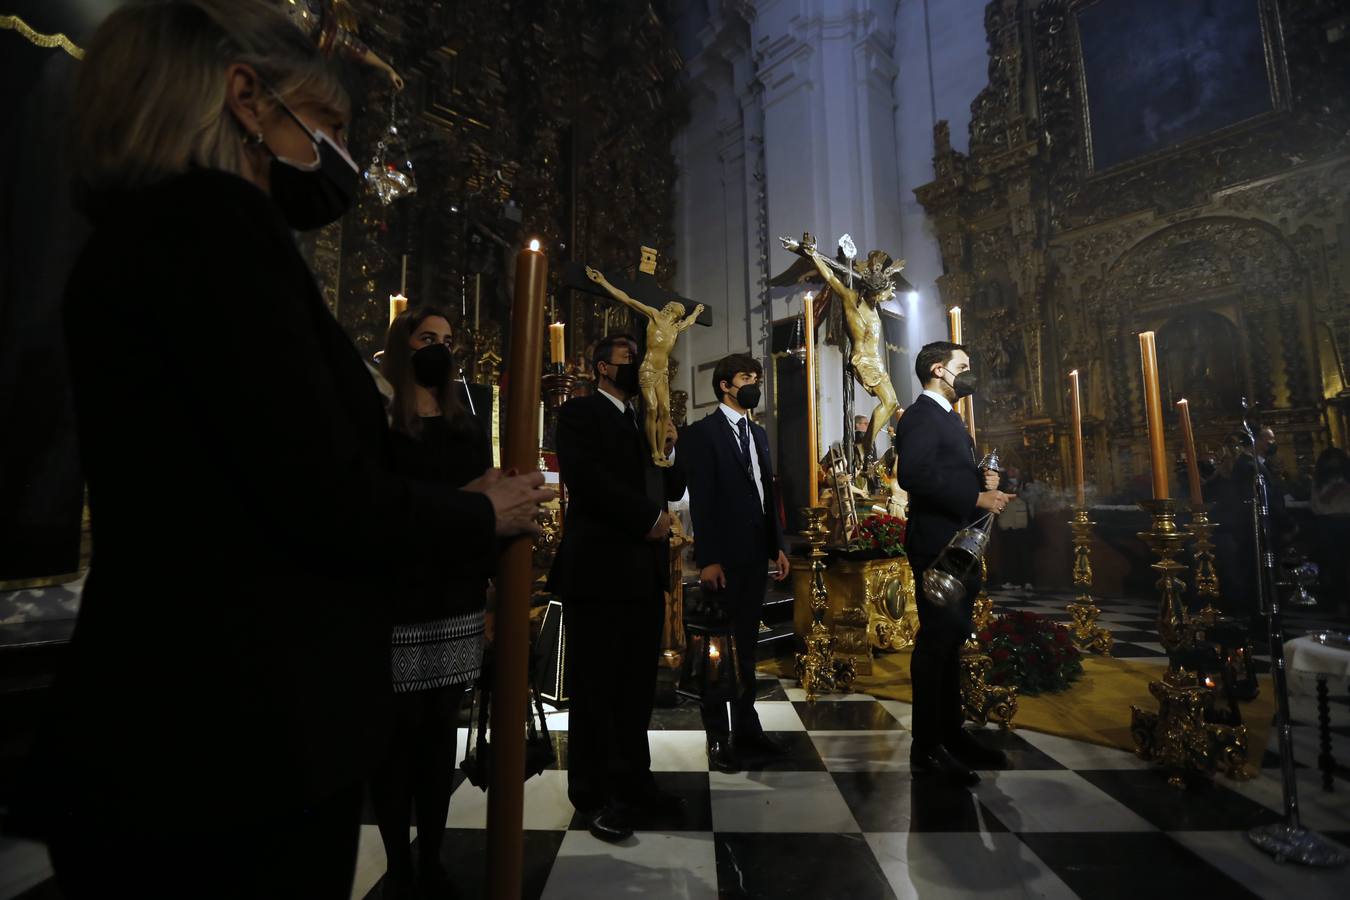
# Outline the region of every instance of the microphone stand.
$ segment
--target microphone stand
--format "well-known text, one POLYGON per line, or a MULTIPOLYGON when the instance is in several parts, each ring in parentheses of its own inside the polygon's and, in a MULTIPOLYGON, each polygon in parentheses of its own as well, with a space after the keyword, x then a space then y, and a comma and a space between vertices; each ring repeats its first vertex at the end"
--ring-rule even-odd
POLYGON ((1267 482, 1255 450, 1255 435, 1249 423, 1250 407, 1243 397, 1243 428, 1253 452, 1252 527, 1255 540, 1258 610, 1267 614, 1272 674, 1277 703, 1276 728, 1278 737, 1282 778, 1284 822, 1252 828, 1247 834, 1253 844, 1280 862, 1291 861, 1307 866, 1330 867, 1342 865, 1350 858, 1344 850, 1318 833, 1303 828, 1300 822, 1284 654, 1282 612, 1275 569, 1276 561, 1275 544, 1271 529, 1267 482))

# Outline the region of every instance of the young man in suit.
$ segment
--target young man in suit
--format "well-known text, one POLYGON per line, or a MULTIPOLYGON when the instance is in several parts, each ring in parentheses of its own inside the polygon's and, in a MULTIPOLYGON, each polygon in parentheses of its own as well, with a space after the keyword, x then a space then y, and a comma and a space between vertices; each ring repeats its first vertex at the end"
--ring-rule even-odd
POLYGON ((713 386, 721 401, 717 409, 685 429, 680 443, 683 468, 687 475, 697 563, 703 592, 724 604, 734 623, 742 690, 732 703, 729 723, 726 703, 705 701, 701 714, 707 736, 710 768, 730 773, 739 770, 737 754, 780 755, 783 748, 764 733, 754 708, 756 647, 768 568, 774 567, 774 581, 783 581, 789 570, 773 489, 773 473, 765 429, 749 420, 749 413, 759 404, 761 365, 754 357, 735 353, 719 362, 713 372, 713 386))
MULTIPOLYGON (((628 335, 610 335, 599 341, 592 359, 598 390, 590 396, 569 400, 558 413, 557 453, 568 500, 563 536, 549 578, 549 589, 562 597, 568 638, 567 655, 571 693, 568 751, 569 800, 589 821, 591 834, 615 843, 631 836, 633 814, 669 811, 681 805, 679 799, 658 790, 651 772, 647 730, 653 706, 668 567, 670 518, 666 503, 681 498, 686 488, 681 467, 656 468, 633 401, 638 392, 636 342, 628 335)), ((673 454, 677 435, 673 427, 667 432, 666 456, 673 454)))
POLYGON ((997 768, 1007 764, 1003 752, 982 746, 965 730, 960 691, 959 652, 972 630, 973 601, 981 585, 978 568, 965 582, 965 601, 946 607, 935 604, 926 595, 922 577, 956 532, 985 512, 1001 513, 1013 496, 997 490, 998 473, 978 471, 973 442, 952 403, 975 392, 975 379, 964 347, 947 341, 924 345, 916 359, 916 374, 925 389, 900 419, 896 432, 899 485, 908 492, 909 508, 906 548, 914 576, 920 627, 912 657, 913 711, 911 762, 914 772, 928 772, 954 783, 972 785, 980 780, 972 767, 997 768))

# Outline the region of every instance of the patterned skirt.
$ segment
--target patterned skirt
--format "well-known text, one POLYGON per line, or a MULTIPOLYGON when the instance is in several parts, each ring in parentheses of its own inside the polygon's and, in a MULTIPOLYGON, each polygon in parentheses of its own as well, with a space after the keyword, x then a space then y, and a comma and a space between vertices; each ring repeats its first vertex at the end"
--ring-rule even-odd
POLYGON ((484 611, 478 611, 437 620, 407 625, 396 625, 393 630, 391 666, 393 689, 398 694, 473 682, 477 679, 481 666, 484 638, 484 611))

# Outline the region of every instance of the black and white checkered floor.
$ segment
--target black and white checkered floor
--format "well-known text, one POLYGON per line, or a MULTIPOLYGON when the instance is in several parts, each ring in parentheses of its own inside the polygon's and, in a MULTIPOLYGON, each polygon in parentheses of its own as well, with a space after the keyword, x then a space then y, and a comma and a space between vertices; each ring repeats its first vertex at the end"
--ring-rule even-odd
MULTIPOLYGON (((525 791, 525 896, 529 898, 811 898, 815 900, 968 896, 1122 898, 1193 896, 1335 898, 1350 896, 1350 870, 1308 870, 1276 863, 1247 843, 1246 828, 1280 820, 1281 792, 1272 754, 1256 779, 1175 790, 1155 771, 1129 753, 1020 729, 1010 733, 989 729, 983 736, 1009 752, 1011 769, 986 773, 975 789, 951 788, 911 777, 908 765, 910 706, 859 694, 828 696, 809 704, 791 683, 765 678, 759 682, 759 714, 765 727, 790 748, 786 757, 730 775, 708 771, 697 709, 687 705, 655 712, 649 734, 657 783, 688 801, 682 816, 636 822, 637 834, 623 845, 604 844, 590 835, 566 799, 567 713, 548 715, 559 752, 556 767, 527 781, 525 791)), ((1333 698, 1334 751, 1340 763, 1333 793, 1323 793, 1315 763, 1315 708, 1310 698, 1293 697, 1303 823, 1350 847, 1350 697, 1333 698)), ((465 897, 482 896, 486 795, 461 781, 452 801, 442 856, 465 897)), ((1103 620, 1116 630, 1118 655, 1163 662, 1149 603, 1102 600, 1103 620)), ((373 818, 366 817, 353 898, 380 898, 385 856, 373 818)), ((1064 595, 999 593, 998 603, 1063 617, 1064 595)), ((0 872, 12 864, 34 865, 40 846, 0 847, 0 872)), ((1290 634, 1323 624, 1307 616, 1296 616, 1290 634)), ((54 897, 48 882, 24 896, 54 897)))

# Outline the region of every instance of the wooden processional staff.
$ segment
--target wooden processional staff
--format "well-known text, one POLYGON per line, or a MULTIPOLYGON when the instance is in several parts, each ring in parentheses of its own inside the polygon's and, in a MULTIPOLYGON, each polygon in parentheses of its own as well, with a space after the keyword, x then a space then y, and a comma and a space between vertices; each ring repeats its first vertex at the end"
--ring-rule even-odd
MULTIPOLYGON (((528 705, 529 610, 533 580, 531 535, 512 538, 501 555, 497 585, 493 679, 490 720, 493 724, 491 768, 487 817, 487 874, 492 900, 517 900, 521 896, 523 861, 523 794, 525 770, 524 718, 528 705)), ((502 464, 507 473, 526 473, 537 468, 540 438, 539 421, 547 272, 547 260, 535 239, 517 255, 509 363, 510 385, 507 395, 502 464)))

